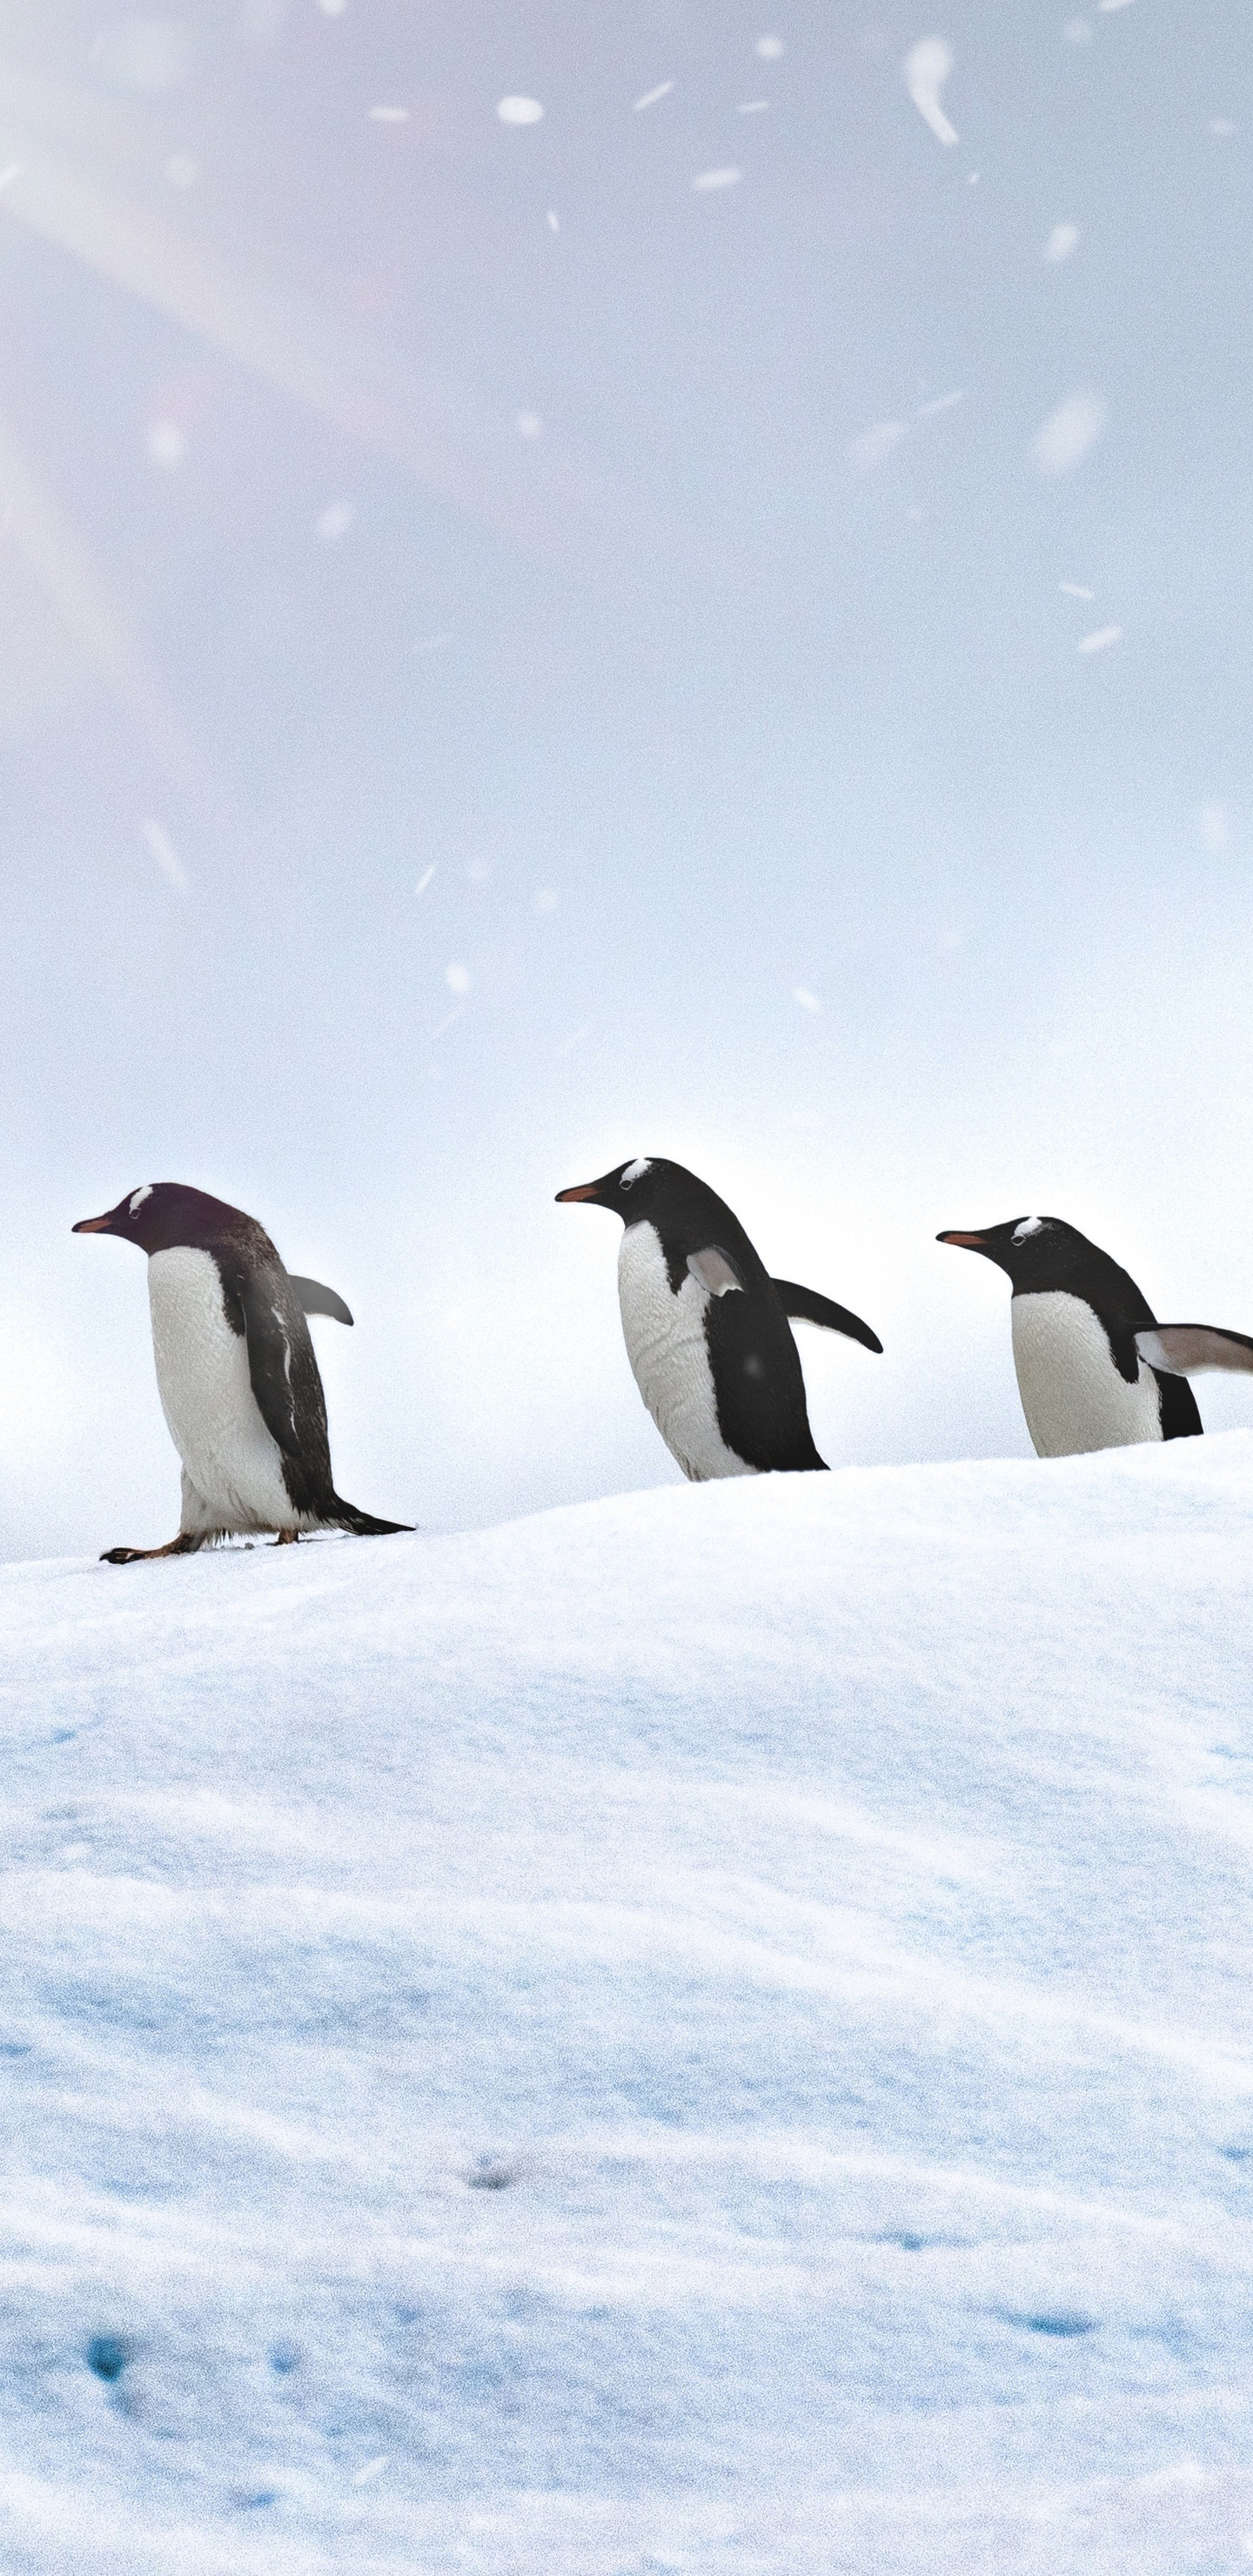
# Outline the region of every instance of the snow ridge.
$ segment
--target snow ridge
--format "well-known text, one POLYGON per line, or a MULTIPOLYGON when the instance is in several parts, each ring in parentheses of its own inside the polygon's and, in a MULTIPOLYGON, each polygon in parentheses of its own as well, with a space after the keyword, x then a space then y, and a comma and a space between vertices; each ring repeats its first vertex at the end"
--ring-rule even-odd
POLYGON ((0 2063, 9 2118, 0 2555, 30 2571, 490 2571, 492 2576, 785 2571, 1213 2571, 1253 2554, 1253 1989, 1249 1977, 1253 1437, 1237 1434, 1071 1460, 766 1478, 645 1494, 466 1537, 321 1542, 124 1569, 65 1564, 0 1569, 7 1846, 0 2063))

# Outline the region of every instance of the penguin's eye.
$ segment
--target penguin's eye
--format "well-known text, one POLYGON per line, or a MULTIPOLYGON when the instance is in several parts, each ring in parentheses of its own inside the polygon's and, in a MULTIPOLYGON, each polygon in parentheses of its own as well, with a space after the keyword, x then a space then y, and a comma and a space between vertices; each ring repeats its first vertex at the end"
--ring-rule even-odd
POLYGON ((1046 1222, 1037 1216, 1028 1216, 1014 1230, 1011 1240, 1017 1244, 1045 1229, 1046 1222))
POLYGON ((641 1157, 636 1159, 624 1169, 620 1177, 620 1186, 624 1189, 629 1189, 652 1168, 650 1159, 641 1157))
POLYGON ((128 1211, 133 1218, 136 1214, 139 1208, 153 1192, 153 1184, 146 1184, 133 1193, 128 1204, 128 1211))

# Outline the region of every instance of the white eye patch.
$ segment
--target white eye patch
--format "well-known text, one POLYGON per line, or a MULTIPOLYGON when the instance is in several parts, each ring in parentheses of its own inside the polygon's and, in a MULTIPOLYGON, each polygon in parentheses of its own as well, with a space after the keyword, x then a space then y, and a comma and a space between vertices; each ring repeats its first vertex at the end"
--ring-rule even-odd
POLYGON ((128 1211, 133 1217, 146 1199, 152 1195, 153 1185, 147 1184, 138 1189, 131 1197, 128 1203, 128 1211))
POLYGON ((733 1291, 743 1291, 743 1282, 737 1270, 726 1255, 718 1247, 710 1246, 688 1256, 687 1269, 711 1295, 721 1296, 733 1291))
POLYGON ((1029 1216, 1015 1228, 1011 1239, 1014 1243, 1018 1243, 1042 1230, 1044 1221, 1037 1216, 1029 1216))
POLYGON ((649 1172, 652 1167, 650 1158, 640 1158, 636 1159, 625 1168, 620 1177, 622 1185, 628 1187, 649 1172))

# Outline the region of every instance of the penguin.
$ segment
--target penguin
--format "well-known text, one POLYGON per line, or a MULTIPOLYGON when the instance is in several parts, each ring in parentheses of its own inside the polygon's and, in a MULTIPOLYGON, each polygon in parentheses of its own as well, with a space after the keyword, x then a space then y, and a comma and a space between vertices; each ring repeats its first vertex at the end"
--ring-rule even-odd
POLYGON ((558 1203, 595 1203, 619 1215, 625 1224, 618 1265, 620 1309, 628 1357, 646 1407, 686 1478, 694 1482, 768 1472, 826 1470, 809 1428, 802 1369, 788 1319, 803 1320, 846 1334, 878 1354, 882 1343, 860 1319, 814 1291, 770 1277, 738 1219, 710 1187, 681 1166, 659 1158, 638 1157, 594 1181, 558 1192, 558 1203))
POLYGON ((1005 1270, 1011 1282, 1011 1330, 1016 1373, 1027 1425, 1037 1456, 1053 1457, 1201 1434, 1203 1428, 1192 1392, 1180 1378, 1163 1373, 1137 1349, 1137 1328, 1156 1325, 1150 1306, 1130 1276, 1077 1230, 1058 1218, 1030 1216, 976 1232, 944 1231, 936 1240, 979 1252, 1005 1270))
POLYGON ((353 1322, 345 1302, 315 1281, 291 1279, 264 1228, 244 1212, 189 1186, 148 1183, 103 1215, 76 1223, 74 1233, 117 1235, 146 1252, 156 1370, 162 1409, 183 1466, 180 1533, 162 1548, 110 1548, 101 1561, 116 1564, 186 1554, 230 1535, 273 1530, 284 1545, 310 1530, 333 1526, 363 1535, 389 1534, 409 1527, 368 1515, 339 1497, 333 1487, 324 1394, 305 1314, 322 1313, 353 1322))

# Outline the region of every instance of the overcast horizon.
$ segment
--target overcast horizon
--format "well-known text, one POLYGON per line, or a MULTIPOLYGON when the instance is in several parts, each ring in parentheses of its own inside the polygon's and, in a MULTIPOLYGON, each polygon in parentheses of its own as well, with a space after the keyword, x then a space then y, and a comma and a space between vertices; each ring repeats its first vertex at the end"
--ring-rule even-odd
MULTIPOLYGON (((69 1231, 147 1179, 190 1181, 258 1215, 286 1259, 347 1297, 356 1328, 316 1322, 338 1488, 371 1512, 453 1528, 678 1477, 632 1385, 617 1318, 617 1223, 553 1194, 641 1151, 687 1162, 729 1200, 771 1267, 846 1302, 882 1335, 884 1355, 800 1334, 817 1443, 832 1464, 1031 1453, 1013 1379, 1005 1280, 933 1236, 1038 1210, 1069 1218, 1130 1268, 1157 1311, 1253 1331, 1247 312, 1249 288, 1247 14, 1122 0, 1073 11, 643 5, 624 10, 259 0, 103 16, 83 0, 0 1, 0 729, 5 769, 3 1556, 158 1543, 177 1527, 178 1467, 158 1406, 141 1257, 69 1231)), ((1253 1421, 1240 1380, 1197 1389, 1207 1427, 1253 1421)))

